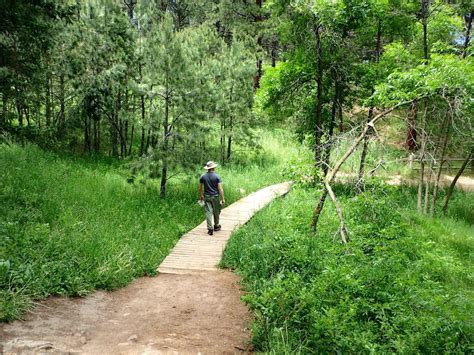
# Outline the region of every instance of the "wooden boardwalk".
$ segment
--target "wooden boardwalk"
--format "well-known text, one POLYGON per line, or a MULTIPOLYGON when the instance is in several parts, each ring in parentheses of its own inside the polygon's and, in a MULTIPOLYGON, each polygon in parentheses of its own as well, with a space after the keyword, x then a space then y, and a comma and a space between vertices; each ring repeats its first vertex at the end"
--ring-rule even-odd
POLYGON ((195 228, 182 236, 169 255, 166 257, 158 268, 158 273, 181 274, 186 274, 207 271, 213 271, 217 270, 217 266, 221 259, 223 251, 232 232, 245 223, 252 217, 254 213, 261 209, 276 197, 284 195, 290 190, 290 183, 279 183, 281 184, 272 185, 255 192, 243 198, 222 210, 220 217, 220 222, 222 230, 215 232, 213 236, 208 236, 206 221, 203 222, 195 228))

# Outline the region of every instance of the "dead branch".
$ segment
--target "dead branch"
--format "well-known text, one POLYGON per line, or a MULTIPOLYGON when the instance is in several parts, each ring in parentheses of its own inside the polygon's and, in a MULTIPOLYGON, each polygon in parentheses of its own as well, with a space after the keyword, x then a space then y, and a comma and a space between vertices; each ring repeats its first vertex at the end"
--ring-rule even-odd
POLYGON ((321 214, 327 194, 329 194, 334 204, 339 220, 340 227, 339 232, 343 243, 346 244, 348 240, 342 210, 332 189, 331 186, 339 170, 346 160, 353 154, 357 147, 364 138, 370 128, 374 127, 376 122, 398 108, 413 102, 414 100, 401 102, 394 106, 381 112, 373 117, 364 127, 361 133, 355 140, 351 146, 328 173, 324 181, 325 188, 319 201, 314 211, 311 225, 314 230, 316 230, 320 214, 321 214))

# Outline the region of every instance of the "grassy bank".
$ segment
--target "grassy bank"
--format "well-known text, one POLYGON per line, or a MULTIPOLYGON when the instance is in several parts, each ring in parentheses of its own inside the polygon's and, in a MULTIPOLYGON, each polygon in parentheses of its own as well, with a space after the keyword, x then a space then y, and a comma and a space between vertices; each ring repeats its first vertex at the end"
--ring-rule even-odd
POLYGON ((295 189, 286 198, 275 201, 234 234, 228 244, 222 265, 237 269, 248 292, 245 299, 254 312, 253 340, 257 350, 278 354, 300 353, 387 353, 391 352, 412 353, 472 352, 474 301, 473 281, 474 229, 473 225, 474 195, 457 193, 449 217, 429 218, 414 214, 415 191, 372 184, 365 194, 354 195, 349 187, 338 186, 336 190, 343 206, 352 240, 348 247, 340 245, 337 232, 338 225, 332 205, 328 202, 316 234, 310 230, 309 223, 317 194, 314 190, 295 189))
MULTIPOLYGON (((84 295, 95 289, 112 289, 123 286, 138 276, 155 274, 156 267, 164 258, 180 236, 203 220, 205 214, 197 204, 197 178, 202 172, 202 166, 197 166, 195 176, 179 176, 170 181, 167 199, 160 199, 158 182, 131 185, 127 183, 128 169, 120 164, 101 159, 89 159, 60 156, 43 151, 34 146, 0 145, 0 168, 2 175, 0 182, 1 201, 0 206, 0 319, 8 321, 19 317, 31 304, 31 300, 41 299, 51 295, 84 295)), ((298 152, 287 145, 281 135, 275 133, 262 139, 263 151, 248 153, 244 162, 219 169, 224 182, 227 203, 231 203, 246 194, 261 187, 281 180, 280 170, 286 159, 298 152)))

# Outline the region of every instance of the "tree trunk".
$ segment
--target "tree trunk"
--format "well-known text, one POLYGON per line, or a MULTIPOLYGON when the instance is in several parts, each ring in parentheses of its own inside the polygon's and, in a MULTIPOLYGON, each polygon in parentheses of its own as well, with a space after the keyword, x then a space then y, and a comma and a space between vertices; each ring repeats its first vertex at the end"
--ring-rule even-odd
POLYGON ((125 121, 123 124, 124 127, 122 131, 121 137, 122 155, 123 158, 127 156, 127 146, 128 128, 128 120, 125 120, 125 121))
MULTIPOLYGON (((140 151, 140 155, 143 155, 145 152, 145 130, 144 126, 145 122, 145 100, 143 94, 141 97, 141 123, 142 127, 141 138, 140 151)), ((146 146, 148 147, 148 142, 146 146)), ((141 74, 141 69, 140 72, 141 74)))
MULTIPOLYGON (((364 173, 366 157, 368 152, 369 136, 370 129, 369 129, 364 137, 360 163, 358 177, 356 184, 356 189, 360 192, 361 192, 363 188, 362 187, 364 184, 364 173)), ((370 122, 373 116, 374 107, 370 107, 369 109, 367 122, 370 122)))
POLYGON ((145 129, 143 126, 141 129, 141 133, 140 150, 140 155, 141 157, 144 153, 145 145, 145 129))
POLYGON ((339 130, 340 133, 343 133, 344 129, 343 124, 343 101, 342 99, 343 95, 343 91, 341 87, 340 91, 340 95, 338 108, 338 112, 339 130))
POLYGON ((328 138, 325 145, 324 157, 324 161, 323 168, 324 176, 327 176, 328 169, 329 169, 331 149, 332 147, 332 142, 334 127, 336 124, 336 119, 337 109, 339 105, 339 96, 340 98, 339 89, 339 82, 336 77, 334 87, 334 95, 332 108, 331 113, 331 118, 328 130, 328 138))
POLYGON ((8 98, 6 92, 3 92, 2 95, 2 112, 0 124, 0 128, 5 128, 7 127, 8 119, 8 106, 7 108, 8 102, 8 98))
MULTIPOLYGON (((258 89, 260 85, 260 81, 262 74, 262 61, 258 54, 257 53, 256 65, 257 69, 256 73, 254 77, 254 90, 258 89)), ((255 21, 260 23, 263 19, 260 13, 262 6, 263 0, 256 0, 256 4, 259 9, 259 14, 256 16, 255 21)), ((262 37, 259 33, 257 39, 257 45, 258 47, 257 51, 261 48, 262 42, 262 37)))
POLYGON ((223 117, 221 118, 220 137, 220 163, 223 165, 225 165, 225 152, 226 148, 225 147, 226 143, 226 139, 225 130, 226 129, 225 122, 225 117, 223 117))
POLYGON ((429 201, 429 197, 431 189, 431 183, 434 166, 435 161, 436 151, 435 152, 435 153, 430 164, 428 173, 426 178, 425 185, 424 197, 423 214, 427 214, 428 210, 429 201))
POLYGON ((18 98, 16 100, 16 105, 18 117, 18 123, 21 128, 23 125, 23 113, 22 106, 18 98))
POLYGON ((128 156, 131 156, 133 152, 132 153, 132 149, 134 141, 134 124, 132 124, 131 131, 130 143, 128 152, 128 156))
POLYGON ((64 137, 65 123, 65 80, 64 75, 65 74, 61 73, 60 78, 60 90, 59 94, 60 108, 58 126, 57 133, 58 131, 58 137, 60 138, 64 137))
POLYGON ((227 155, 226 159, 228 162, 231 158, 232 150, 231 152, 232 138, 233 122, 233 118, 231 114, 230 119, 230 124, 228 140, 227 145, 227 155))
POLYGON ((463 51, 462 58, 465 58, 467 54, 469 46, 470 40, 470 35, 472 26, 472 22, 474 15, 474 11, 472 10, 471 10, 468 22, 466 29, 465 40, 463 48, 463 51))
MULTIPOLYGON (((367 133, 364 137, 363 147, 361 155, 358 177, 356 184, 356 189, 360 192, 362 191, 362 187, 364 182, 364 173, 366 157, 368 152, 369 134, 372 130, 368 126, 367 133)), ((374 62, 378 64, 381 50, 382 32, 382 21, 379 19, 377 27, 376 41, 374 62)), ((368 123, 372 120, 374 111, 374 106, 370 106, 368 114, 367 123, 368 123)), ((372 93, 374 92, 374 88, 372 86, 372 93)))
POLYGON ((116 126, 117 124, 117 118, 115 112, 112 116, 113 121, 110 127, 111 148, 112 156, 117 159, 119 158, 119 154, 117 145, 118 141, 117 130, 116 126))
POLYGON ((51 99, 51 86, 50 75, 49 71, 47 71, 46 76, 46 82, 45 89, 46 93, 45 112, 45 124, 46 126, 50 126, 52 114, 51 109, 51 104, 52 106, 51 99))
POLYGON ((417 203, 417 209, 420 214, 422 211, 422 204, 423 188, 424 180, 425 164, 426 144, 427 137, 426 132, 426 100, 425 102, 425 109, 423 114, 421 127, 422 127, 421 138, 421 142, 420 165, 420 170, 418 186, 417 203))
POLYGON ((423 36, 423 49, 425 64, 429 59, 428 36, 428 30, 427 25, 429 13, 429 1, 431 0, 421 0, 421 14, 422 18, 423 36))
POLYGON ((90 129, 90 120, 86 115, 84 118, 84 152, 91 153, 91 148, 90 129))
POLYGON ((93 121, 93 131, 94 141, 93 145, 94 147, 94 151, 97 155, 100 151, 100 120, 97 116, 93 121))
POLYGON ((151 129, 148 129, 146 141, 145 148, 145 153, 148 152, 149 146, 150 148, 150 143, 151 129))
POLYGON ((469 160, 474 156, 474 148, 467 156, 463 163, 461 167, 458 171, 450 185, 444 200, 442 210, 444 214, 446 213, 450 199, 454 190, 456 184, 459 178, 462 174, 468 164, 469 160))
POLYGON ((417 114, 417 105, 416 100, 408 112, 407 125, 408 123, 406 142, 406 146, 409 151, 414 151, 416 150, 418 146, 417 141, 417 132, 416 128, 417 114))
POLYGON ((321 196, 315 209, 314 209, 311 223, 311 227, 315 230, 316 230, 320 216, 324 207, 324 204, 327 197, 328 191, 326 188, 323 191, 321 196))
POLYGON ((439 167, 434 185, 430 209, 430 216, 434 216, 435 212, 436 203, 438 196, 439 186, 442 169, 444 162, 445 155, 448 142, 449 138, 450 125, 450 121, 452 120, 448 119, 446 124, 446 128, 444 134, 443 141, 441 149, 441 153, 439 167))
MULTIPOLYGON (((431 161, 427 178, 425 184, 425 191, 424 202, 423 213, 426 214, 428 213, 429 199, 431 187, 431 182, 433 173, 435 168, 434 167, 438 153, 439 149, 440 149, 442 144, 440 140, 435 146, 431 161)), ((443 120, 441 130, 441 134, 444 134, 445 128, 448 123, 448 116, 445 116, 447 117, 443 120)))
POLYGON ((163 126, 163 149, 162 164, 163 162, 162 170, 160 188, 160 197, 164 198, 166 195, 167 173, 168 171, 168 150, 169 128, 169 94, 167 89, 165 103, 165 112, 163 126))
POLYGON ((31 125, 30 117, 29 113, 29 109, 26 105, 24 108, 24 112, 28 127, 32 126, 31 125))
POLYGON ((320 168, 322 163, 321 158, 321 147, 322 125, 322 108, 323 86, 323 71, 322 52, 322 48, 320 30, 320 26, 318 25, 315 30, 316 39, 317 57, 318 62, 317 65, 317 90, 316 105, 314 135, 314 146, 315 166, 317 169, 320 168))

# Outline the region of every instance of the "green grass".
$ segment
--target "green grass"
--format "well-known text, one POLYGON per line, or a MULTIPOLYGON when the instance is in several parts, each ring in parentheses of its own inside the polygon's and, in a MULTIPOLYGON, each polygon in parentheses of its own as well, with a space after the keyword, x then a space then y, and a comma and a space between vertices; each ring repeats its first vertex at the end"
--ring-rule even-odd
MULTIPOLYGON (((204 213, 198 205, 197 180, 202 171, 202 165, 197 166, 195 176, 179 176, 169 182, 167 199, 159 199, 159 181, 150 181, 145 184, 127 184, 129 172, 122 164, 105 159, 92 159, 62 156, 46 152, 32 145, 22 146, 2 144, 0 148, 0 168, 2 175, 0 182, 0 320, 7 321, 18 318, 32 305, 31 301, 54 295, 82 296, 96 289, 112 289, 126 285, 136 277, 155 274, 155 270, 181 235, 194 227, 204 219, 204 213)), ((264 151, 246 155, 245 164, 236 164, 217 169, 223 179, 228 204, 259 188, 283 179, 280 172, 285 160, 297 153, 279 132, 265 136, 262 140, 264 151)))
POLYGON ((276 354, 311 353, 439 353, 443 352, 466 353, 472 351, 474 328, 474 276, 473 272, 474 236, 473 219, 467 220, 472 214, 474 195, 458 193, 451 217, 429 218, 413 213, 416 202, 414 191, 410 189, 389 187, 374 183, 364 194, 355 195, 349 185, 334 188, 341 201, 352 240, 347 247, 341 245, 337 232, 338 224, 331 202, 327 202, 316 234, 308 226, 318 193, 313 190, 295 189, 286 197, 273 202, 233 235, 226 249, 222 265, 237 270, 248 293, 244 298, 254 312, 253 340, 257 350, 276 354))

